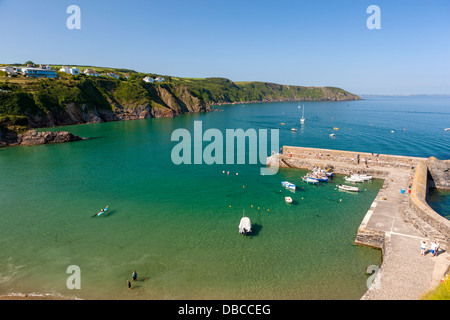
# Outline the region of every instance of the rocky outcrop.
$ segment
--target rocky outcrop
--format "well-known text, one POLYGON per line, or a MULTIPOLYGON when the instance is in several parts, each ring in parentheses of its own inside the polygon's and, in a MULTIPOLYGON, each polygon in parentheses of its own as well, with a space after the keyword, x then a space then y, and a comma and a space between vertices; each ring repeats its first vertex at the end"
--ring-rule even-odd
POLYGON ((58 143, 62 143, 83 140, 83 138, 66 131, 48 132, 39 132, 35 130, 30 130, 22 134, 17 134, 12 131, 8 131, 1 136, 0 147, 21 145, 26 146, 43 144, 58 143))
POLYGON ((427 161, 427 167, 430 174, 430 179, 429 183, 430 187, 434 187, 440 189, 446 189, 450 190, 450 161, 445 161, 439 160, 434 157, 430 157, 427 161))

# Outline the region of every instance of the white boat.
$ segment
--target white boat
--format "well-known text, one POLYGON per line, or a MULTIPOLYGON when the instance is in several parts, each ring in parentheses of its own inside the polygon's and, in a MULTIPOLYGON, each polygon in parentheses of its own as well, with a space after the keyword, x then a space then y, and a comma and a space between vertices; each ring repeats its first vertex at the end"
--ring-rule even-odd
POLYGON ((283 181, 282 183, 281 181, 281 185, 286 188, 294 190, 296 189, 296 185, 291 183, 287 181, 283 181))
POLYGON ((251 229, 251 222, 249 218, 244 216, 241 220, 239 226, 239 233, 244 235, 248 235, 252 232, 251 229))
POLYGON ((292 128, 291 131, 293 132, 297 132, 297 129, 296 128, 292 128))
POLYGON ((348 182, 363 182, 365 181, 361 178, 353 177, 344 177, 344 180, 348 182))
POLYGON ((341 184, 336 186, 341 190, 356 192, 359 192, 359 188, 351 186, 343 185, 341 184))
POLYGON ((443 130, 447 131, 450 131, 450 128, 446 128, 443 130))
POLYGON ((302 112, 302 118, 300 119, 300 123, 303 124, 304 124, 305 120, 304 115, 304 107, 303 105, 302 112))
POLYGON ((336 135, 333 133, 332 133, 328 136, 333 137, 336 135))
POLYGON ((362 179, 364 181, 368 181, 372 180, 373 177, 372 176, 357 174, 353 174, 355 175, 351 175, 351 178, 362 179))
POLYGON ((287 203, 289 204, 292 203, 292 201, 293 201, 291 197, 285 197, 286 204, 287 203))
POLYGON ((306 176, 302 178, 303 180, 304 181, 308 183, 317 184, 319 181, 315 178, 310 177, 306 176))

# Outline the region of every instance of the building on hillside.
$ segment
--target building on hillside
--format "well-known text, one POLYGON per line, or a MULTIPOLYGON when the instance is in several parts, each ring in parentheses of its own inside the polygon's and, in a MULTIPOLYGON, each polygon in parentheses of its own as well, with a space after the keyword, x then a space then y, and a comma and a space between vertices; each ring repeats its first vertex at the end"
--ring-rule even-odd
POLYGON ((155 80, 155 81, 160 82, 164 82, 165 80, 165 78, 163 77, 157 77, 155 80))
POLYGON ((39 68, 41 69, 48 70, 52 70, 52 68, 48 65, 40 65, 39 68))
POLYGON ((143 81, 149 83, 154 83, 155 81, 156 80, 151 77, 147 76, 143 78, 143 81))
POLYGON ((16 72, 17 72, 15 67, 7 66, 5 67, 0 67, 0 70, 5 72, 9 75, 16 74, 16 72))
POLYGON ((82 72, 85 74, 89 76, 94 76, 99 77, 102 75, 96 71, 92 69, 86 69, 82 72))
POLYGON ((119 75, 118 75, 113 72, 108 72, 106 75, 110 77, 112 77, 116 79, 119 79, 119 75))
POLYGON ((80 74, 80 70, 76 67, 74 67, 70 68, 66 66, 62 66, 60 70, 58 71, 73 75, 76 76, 74 75, 78 75, 80 74))
POLYGON ((54 70, 45 69, 33 67, 24 67, 26 68, 21 68, 21 74, 22 74, 27 77, 39 78, 43 77, 50 78, 56 78, 57 76, 56 71, 54 70))

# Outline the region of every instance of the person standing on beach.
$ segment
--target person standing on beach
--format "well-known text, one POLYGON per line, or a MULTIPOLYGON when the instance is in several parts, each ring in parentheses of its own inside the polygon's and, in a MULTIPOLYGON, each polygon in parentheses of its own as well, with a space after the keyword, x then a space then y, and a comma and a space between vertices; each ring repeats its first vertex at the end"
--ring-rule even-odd
POLYGON ((131 284, 129 280, 127 280, 127 283, 128 289, 131 289, 131 284))
POLYGON ((433 257, 435 256, 436 244, 433 240, 431 243, 431 250, 430 248, 431 256, 433 257))
POLYGON ((421 255, 424 256, 426 251, 426 243, 427 245, 426 241, 422 241, 421 244, 421 255))
POLYGON ((133 270, 132 277, 133 281, 136 281, 137 279, 137 274, 135 270, 133 270))
POLYGON ((440 245, 439 241, 436 241, 435 244, 436 248, 435 246, 435 255, 438 255, 438 250, 439 252, 440 245))
POLYGON ((357 155, 357 164, 361 163, 360 162, 360 157, 358 153, 357 155))

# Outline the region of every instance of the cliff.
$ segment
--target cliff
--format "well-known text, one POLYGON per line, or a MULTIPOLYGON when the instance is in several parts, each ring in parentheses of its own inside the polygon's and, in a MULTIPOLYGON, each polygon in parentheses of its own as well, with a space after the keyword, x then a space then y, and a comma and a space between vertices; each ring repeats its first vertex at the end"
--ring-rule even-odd
POLYGON ((130 70, 114 69, 115 74, 120 75, 117 79, 109 76, 93 77, 82 74, 74 76, 58 72, 59 79, 29 79, 17 74, 14 78, 0 77, 0 142, 2 130, 4 138, 11 131, 21 135, 29 128, 51 127, 76 124, 164 117, 175 117, 186 113, 211 111, 211 104, 228 104, 248 102, 291 101, 331 101, 356 100, 361 98, 342 89, 330 87, 302 87, 260 82, 235 82, 222 78, 191 79, 166 76, 163 82, 146 83, 142 79, 147 75, 130 70), (124 74, 125 70, 132 75, 124 74))

